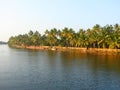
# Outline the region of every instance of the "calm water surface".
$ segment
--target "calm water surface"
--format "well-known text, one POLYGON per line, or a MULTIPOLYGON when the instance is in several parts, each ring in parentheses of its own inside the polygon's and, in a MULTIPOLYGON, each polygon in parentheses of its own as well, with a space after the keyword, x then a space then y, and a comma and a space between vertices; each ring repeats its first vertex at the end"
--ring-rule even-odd
POLYGON ((9 48, 7 45, 0 45, 0 90, 119 90, 120 88, 120 56, 104 56, 81 54, 77 52, 71 52, 73 51, 67 52, 46 51, 42 51, 26 50, 9 48))

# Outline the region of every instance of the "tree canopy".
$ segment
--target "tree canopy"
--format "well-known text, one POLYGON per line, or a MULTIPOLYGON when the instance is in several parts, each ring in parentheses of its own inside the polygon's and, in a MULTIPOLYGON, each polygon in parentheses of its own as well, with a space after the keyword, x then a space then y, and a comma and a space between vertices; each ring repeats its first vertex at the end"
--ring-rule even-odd
POLYGON ((93 48, 105 48, 120 49, 120 25, 118 24, 112 25, 108 25, 101 27, 101 26, 97 24, 91 29, 85 29, 87 30, 81 29, 77 32, 71 28, 68 28, 66 27, 61 30, 54 28, 50 30, 46 30, 44 34, 42 35, 37 31, 34 32, 31 30, 26 34, 15 36, 10 37, 8 44, 11 46, 15 45, 22 46, 59 46, 72 47, 76 47, 93 48))

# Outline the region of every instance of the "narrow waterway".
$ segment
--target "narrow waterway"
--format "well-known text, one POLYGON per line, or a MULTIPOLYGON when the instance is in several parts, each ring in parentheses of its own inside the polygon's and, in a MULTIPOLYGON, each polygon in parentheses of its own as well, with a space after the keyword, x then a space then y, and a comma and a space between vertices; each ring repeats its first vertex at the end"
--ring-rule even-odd
POLYGON ((119 90, 120 88, 120 56, 117 55, 111 56, 98 55, 82 54, 78 52, 68 51, 70 52, 50 51, 38 51, 32 50, 16 49, 10 48, 6 45, 0 45, 0 90, 119 90))

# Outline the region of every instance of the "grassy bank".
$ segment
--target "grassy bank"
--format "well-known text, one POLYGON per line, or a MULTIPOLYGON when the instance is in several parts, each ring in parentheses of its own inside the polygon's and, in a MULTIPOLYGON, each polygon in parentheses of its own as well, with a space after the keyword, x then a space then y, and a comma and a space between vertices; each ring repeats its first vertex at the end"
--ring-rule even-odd
POLYGON ((82 53, 96 54, 101 55, 120 55, 120 49, 108 49, 94 48, 87 48, 89 49, 85 48, 72 47, 68 47, 54 46, 11 46, 14 48, 28 49, 33 50, 47 50, 60 51, 74 51, 82 53))

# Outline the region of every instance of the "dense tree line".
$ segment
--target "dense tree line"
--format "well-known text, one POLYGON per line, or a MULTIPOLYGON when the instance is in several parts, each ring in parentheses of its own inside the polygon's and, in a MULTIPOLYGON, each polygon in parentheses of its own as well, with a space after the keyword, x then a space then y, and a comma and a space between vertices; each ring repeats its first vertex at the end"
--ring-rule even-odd
POLYGON ((7 44, 7 42, 1 41, 0 40, 0 44, 7 44))
POLYGON ((26 34, 15 36, 13 38, 13 36, 9 39, 8 44, 12 46, 12 45, 27 46, 58 46, 73 47, 77 47, 94 48, 111 48, 120 49, 120 25, 118 24, 112 25, 108 25, 101 27, 101 26, 97 24, 91 29, 86 29, 88 30, 81 29, 77 32, 76 32, 71 28, 65 28, 61 30, 57 30, 56 28, 50 30, 46 30, 44 34, 42 35, 37 31, 35 32, 31 31, 30 30, 28 34, 26 34))

